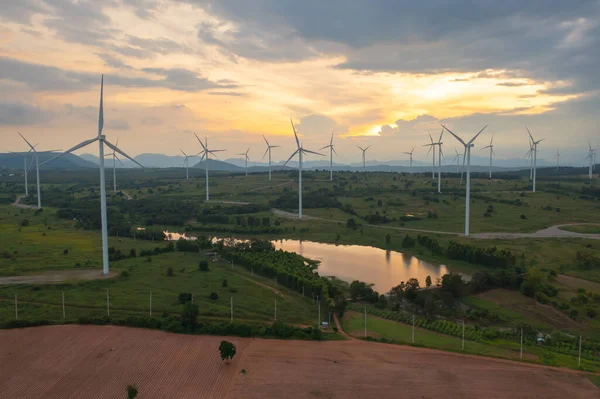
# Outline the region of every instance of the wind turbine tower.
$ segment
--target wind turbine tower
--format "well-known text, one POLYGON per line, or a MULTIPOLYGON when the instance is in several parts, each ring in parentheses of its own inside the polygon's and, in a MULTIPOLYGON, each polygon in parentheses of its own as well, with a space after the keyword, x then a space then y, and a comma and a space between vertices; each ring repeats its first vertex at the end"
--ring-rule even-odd
POLYGON ((423 146, 428 146, 430 147, 428 152, 427 155, 433 150, 432 159, 432 179, 435 179, 435 147, 433 139, 430 133, 431 132, 428 132, 430 139, 430 143, 429 145, 425 145, 423 146))
POLYGON ((556 169, 559 170, 560 162, 560 156, 558 148, 556 153, 557 154, 553 157, 556 158, 557 164, 556 169))
POLYGON ((593 149, 590 142, 588 142, 589 149, 587 158, 585 159, 589 159, 589 169, 588 173, 589 175, 589 179, 591 180, 593 176, 593 172, 592 172, 594 167, 595 153, 596 149, 593 149))
POLYGON ((493 132, 490 142, 491 143, 487 146, 482 148, 482 150, 490 148, 489 149, 489 179, 493 178, 492 177, 492 158, 495 153, 493 150, 494 145, 493 144, 494 133, 493 132))
POLYGON ((263 160, 267 154, 268 152, 269 158, 269 180, 271 180, 271 166, 272 162, 271 155, 271 149, 279 147, 279 146, 271 146, 263 134, 263 138, 266 144, 267 144, 267 148, 263 156, 263 160))
POLYGON ((181 152, 184 156, 184 165, 186 169, 186 180, 189 179, 189 158, 196 157, 200 154, 190 155, 188 156, 181 148, 180 150, 181 152))
POLYGON ((409 152, 404 152, 404 154, 408 154, 409 156, 409 167, 412 168, 412 164, 413 154, 415 147, 413 147, 413 149, 409 152))
POLYGON ((466 198, 465 221, 465 236, 468 237, 469 236, 470 200, 470 151, 472 147, 475 147, 473 143, 478 136, 484 131, 487 125, 482 129, 469 141, 465 143, 462 139, 451 131, 446 127, 442 125, 443 128, 451 134, 464 146, 465 150, 463 158, 463 165, 466 159, 467 166, 466 183, 466 198))
POLYGON ((325 155, 316 152, 305 149, 303 147, 299 140, 292 120, 290 119, 292 126, 297 146, 297 150, 290 156, 283 166, 285 166, 297 153, 299 158, 299 177, 298 181, 299 195, 299 209, 298 218, 302 220, 302 172, 303 158, 303 154, 307 154, 309 153, 323 156, 325 155))
POLYGON ((333 143, 333 138, 334 132, 332 131, 331 137, 330 144, 321 148, 320 150, 322 150, 328 148, 330 149, 330 181, 334 180, 333 179, 333 154, 334 152, 337 156, 337 153, 334 148, 333 143))
MULTIPOLYGON (((439 151, 438 152, 438 193, 441 193, 441 159, 443 155, 442 146, 443 142, 440 140, 442 140, 443 132, 443 128, 440 135, 440 136, 437 142, 433 142, 433 141, 430 134, 430 138, 432 142, 429 144, 423 145, 425 146, 429 146, 431 151, 431 148, 433 148, 434 157, 435 159, 435 146, 438 146, 439 151)), ((435 167, 435 161, 434 163, 434 169, 435 167)))
MULTIPOLYGON (((113 150, 112 154, 108 154, 113 158, 113 191, 117 192, 116 175, 116 160, 118 160, 123 166, 123 163, 118 157, 116 154, 117 153, 113 150)), ((116 145, 118 148, 118 144, 119 140, 117 140, 116 145)))
POLYGON ((535 141, 528 128, 526 127, 528 133, 532 144, 530 152, 533 160, 533 175, 532 180, 533 184, 532 188, 532 192, 536 192, 536 173, 537 151, 537 145, 542 141, 546 139, 541 139, 537 141, 535 141))
POLYGON ((362 152, 363 170, 363 172, 366 172, 366 152, 370 147, 370 146, 363 148, 357 145, 357 146, 362 152))
POLYGON ((247 151, 244 153, 239 153, 235 155, 243 155, 245 160, 245 176, 249 175, 248 174, 248 162, 249 158, 248 153, 250 149, 250 147, 248 147, 247 151))
POLYGON ((100 103, 99 107, 98 136, 85 141, 58 155, 44 162, 43 164, 70 153, 98 141, 99 147, 100 190, 101 210, 102 241, 103 263, 103 274, 108 276, 109 272, 108 237, 107 212, 106 193, 105 170, 105 162, 104 146, 108 146, 109 148, 127 158, 139 166, 143 167, 141 164, 112 144, 106 140, 106 137, 102 133, 104 121, 103 114, 103 77, 102 75, 101 84, 100 103))
POLYGON ((208 143, 206 135, 204 144, 198 137, 195 133, 194 134, 198 141, 201 145, 203 150, 201 151, 202 155, 200 162, 205 159, 205 170, 206 192, 206 201, 209 201, 209 175, 208 171, 209 165, 209 155, 211 154, 216 156, 215 152, 221 152, 227 150, 209 150, 208 143))

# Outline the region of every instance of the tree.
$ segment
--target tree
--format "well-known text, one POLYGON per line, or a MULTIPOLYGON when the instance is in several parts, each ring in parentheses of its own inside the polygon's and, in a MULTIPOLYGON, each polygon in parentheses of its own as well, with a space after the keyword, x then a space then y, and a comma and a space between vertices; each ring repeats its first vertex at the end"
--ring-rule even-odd
POLYGON ((199 313, 198 305, 190 302, 189 302, 184 305, 183 311, 181 317, 181 323, 184 329, 190 332, 193 332, 197 325, 197 317, 199 313))
POLYGON ((236 354, 236 348, 234 344, 228 341, 221 341, 219 348, 221 359, 229 361, 229 360, 233 359, 236 354))
POLYGON ((127 388, 127 398, 129 399, 133 399, 137 396, 138 392, 137 388, 133 385, 128 385, 127 388))
POLYGON ((167 270, 167 275, 168 277, 172 277, 174 274, 173 268, 171 267, 170 266, 167 270))
POLYGON ((419 291, 420 285, 418 279, 414 278, 410 278, 406 283, 406 287, 404 291, 405 292, 405 296, 409 301, 413 301, 416 298, 417 294, 418 289, 419 291))
POLYGON ((426 278, 425 283, 426 281, 426 287, 428 288, 432 285, 432 281, 430 276, 428 275, 426 278))
POLYGON ((349 228, 356 229, 357 227, 356 221, 352 218, 351 218, 347 220, 347 228, 349 228))
POLYGON ((209 266, 208 261, 204 260, 203 260, 199 262, 199 270, 202 271, 209 271, 209 266))
POLYGON ((389 246, 391 243, 391 238, 390 234, 386 234, 385 241, 386 239, 386 244, 389 246))

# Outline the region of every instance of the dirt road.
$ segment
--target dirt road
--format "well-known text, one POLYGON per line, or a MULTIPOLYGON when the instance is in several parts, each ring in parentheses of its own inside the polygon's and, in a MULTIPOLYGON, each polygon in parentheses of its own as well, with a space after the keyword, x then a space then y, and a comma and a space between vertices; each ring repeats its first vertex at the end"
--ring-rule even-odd
POLYGON ((0 285, 23 284, 52 284, 76 280, 89 280, 109 278, 113 276, 104 276, 100 269, 92 269, 90 270, 61 270, 47 271, 32 275, 16 276, 0 277, 0 285))
POLYGON ((23 195, 19 195, 21 196, 17 196, 15 200, 11 205, 19 208, 26 209, 37 209, 37 206, 33 205, 31 205, 21 204, 20 202, 25 196, 23 195))
POLYGON ((102 398, 125 397, 126 385, 136 384, 141 398, 398 398, 576 398, 583 399, 600 397, 600 391, 583 375, 508 361, 455 354, 424 349, 366 342, 358 340, 321 342, 250 339, 227 337, 176 335, 158 331, 108 326, 88 326, 67 325, 0 331, 0 398, 102 398), (217 348, 222 338, 233 342, 237 348, 237 356, 228 364, 221 361, 217 348))

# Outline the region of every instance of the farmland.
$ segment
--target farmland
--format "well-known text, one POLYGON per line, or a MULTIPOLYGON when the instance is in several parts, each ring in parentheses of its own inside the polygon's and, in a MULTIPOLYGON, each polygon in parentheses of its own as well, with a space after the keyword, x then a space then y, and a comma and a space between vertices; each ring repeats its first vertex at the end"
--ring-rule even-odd
POLYGON ((53 326, 32 329, 0 331, 0 396, 15 398, 62 398, 75 395, 89 398, 124 397, 126 385, 136 385, 140 397, 151 398, 173 397, 184 398, 200 397, 223 398, 339 397, 352 398, 369 397, 396 398, 399 392, 408 397, 441 396, 451 398, 509 397, 516 398, 540 397, 549 398, 562 398, 568 395, 584 399, 597 397, 599 390, 586 376, 537 366, 423 349, 357 341, 325 342, 284 341, 225 337, 237 346, 237 355, 229 364, 220 360, 217 348, 223 337, 178 335, 155 331, 107 326, 53 326), (29 378, 34 371, 37 378, 29 378))

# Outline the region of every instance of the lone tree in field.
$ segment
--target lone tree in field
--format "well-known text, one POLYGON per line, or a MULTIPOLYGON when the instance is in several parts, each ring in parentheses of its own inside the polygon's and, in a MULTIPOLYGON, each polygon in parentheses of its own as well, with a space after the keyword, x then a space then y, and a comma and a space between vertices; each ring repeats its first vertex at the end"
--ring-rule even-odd
POLYGON ((221 359, 224 360, 228 361, 234 358, 234 357, 236 353, 236 348, 234 344, 228 341, 221 341, 219 348, 221 359))
POLYGON ((137 397, 138 392, 137 388, 133 385, 128 385, 127 388, 127 398, 129 399, 133 399, 137 397))
POLYGON ((432 285, 432 281, 430 276, 428 275, 426 278, 426 287, 430 287, 432 285))

